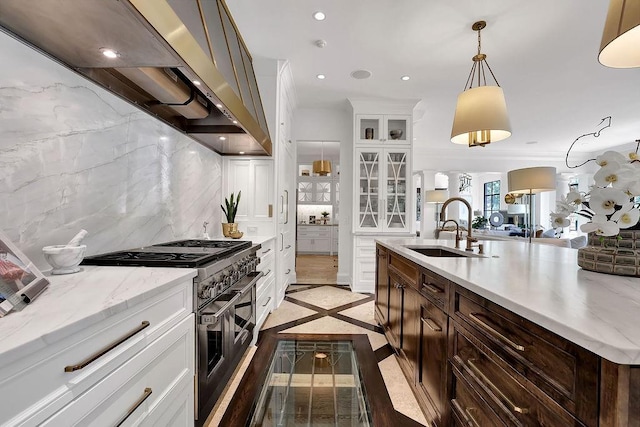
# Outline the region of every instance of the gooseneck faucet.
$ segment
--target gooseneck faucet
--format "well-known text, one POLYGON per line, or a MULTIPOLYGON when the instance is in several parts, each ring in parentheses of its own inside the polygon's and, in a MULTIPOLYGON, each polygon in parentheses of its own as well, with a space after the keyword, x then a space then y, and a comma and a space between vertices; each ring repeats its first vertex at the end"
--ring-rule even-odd
POLYGON ((459 250, 460 245, 461 235, 460 236, 459 224, 458 222, 452 219, 446 219, 442 225, 442 226, 441 230, 445 231, 444 230, 445 225, 449 222, 453 222, 456 226, 455 244, 455 248, 459 250))
POLYGON ((473 251, 473 247, 472 243, 477 241, 477 239, 472 237, 472 230, 471 226, 472 220, 472 209, 468 201, 463 198, 459 197, 453 197, 446 200, 442 206, 440 214, 440 220, 445 222, 445 217, 446 207, 451 203, 455 201, 459 201, 466 205, 468 213, 467 237, 466 242, 466 251, 473 251))

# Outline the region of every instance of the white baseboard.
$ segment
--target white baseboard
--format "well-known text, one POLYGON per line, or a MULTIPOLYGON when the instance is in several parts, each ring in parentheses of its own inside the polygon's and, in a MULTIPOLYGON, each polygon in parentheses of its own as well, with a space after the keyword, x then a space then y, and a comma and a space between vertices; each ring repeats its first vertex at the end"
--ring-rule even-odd
POLYGON ((352 283, 350 275, 346 273, 338 273, 337 276, 337 283, 341 285, 349 285, 352 283))

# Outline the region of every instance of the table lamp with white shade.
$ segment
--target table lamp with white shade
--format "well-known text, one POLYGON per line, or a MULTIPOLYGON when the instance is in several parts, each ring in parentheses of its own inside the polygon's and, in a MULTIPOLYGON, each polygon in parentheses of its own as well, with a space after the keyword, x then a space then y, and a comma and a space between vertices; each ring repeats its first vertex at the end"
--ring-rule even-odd
POLYGON ((529 242, 531 242, 533 227, 532 223, 533 207, 533 195, 541 192, 552 191, 556 189, 556 167, 532 167, 514 170, 508 172, 508 189, 509 193, 525 193, 529 195, 529 242))
POLYGON ((444 189, 436 189, 430 190, 425 191, 425 203, 436 203, 436 231, 439 227, 439 205, 444 202, 449 198, 449 194, 448 190, 444 189))

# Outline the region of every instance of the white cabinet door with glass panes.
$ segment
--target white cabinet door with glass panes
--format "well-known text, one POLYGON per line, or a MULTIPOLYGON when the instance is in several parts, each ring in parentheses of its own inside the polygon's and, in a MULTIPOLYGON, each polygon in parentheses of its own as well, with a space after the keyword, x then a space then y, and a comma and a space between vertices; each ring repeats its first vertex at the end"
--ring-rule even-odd
POLYGON ((305 178, 305 179, 298 179, 298 202, 304 204, 332 204, 332 181, 328 180, 318 180, 305 178))
POLYGON ((489 218, 493 212, 498 212, 500 209, 501 198, 500 195, 500 179, 495 181, 487 182, 484 183, 484 214, 485 218, 489 218))
POLYGON ((403 232, 410 231, 410 222, 407 214, 410 210, 410 184, 407 180, 410 153, 410 149, 356 149, 358 164, 356 182, 357 205, 355 223, 355 231, 388 231, 403 232))
POLYGON ((356 129, 357 135, 356 142, 364 144, 377 143, 381 142, 386 143, 410 144, 411 140, 410 129, 411 131, 410 120, 410 116, 402 115, 357 115, 357 120, 356 129))

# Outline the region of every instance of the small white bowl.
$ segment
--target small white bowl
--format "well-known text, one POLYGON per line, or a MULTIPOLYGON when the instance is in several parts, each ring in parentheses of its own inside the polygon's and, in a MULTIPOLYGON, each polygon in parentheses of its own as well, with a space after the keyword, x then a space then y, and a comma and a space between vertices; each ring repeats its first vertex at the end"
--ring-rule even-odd
POLYGON ((82 245, 73 247, 68 247, 64 245, 44 246, 43 251, 45 259, 53 268, 51 273, 57 275, 74 273, 80 271, 79 263, 83 260, 86 247, 86 245, 82 245))

